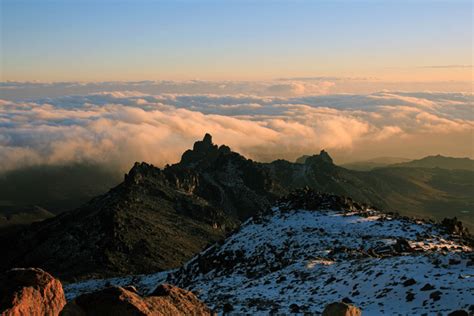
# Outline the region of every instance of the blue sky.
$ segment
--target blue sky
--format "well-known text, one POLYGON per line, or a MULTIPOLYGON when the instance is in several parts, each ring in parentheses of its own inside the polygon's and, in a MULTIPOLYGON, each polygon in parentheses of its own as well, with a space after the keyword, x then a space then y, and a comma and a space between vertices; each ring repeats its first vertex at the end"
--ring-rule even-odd
POLYGON ((2 80, 82 80, 87 81, 161 79, 266 79, 284 76, 374 76, 389 80, 428 80, 469 80, 472 72, 472 2, 468 1, 227 1, 116 1, 112 0, 96 1, 65 0, 61 1, 42 1, 2 0, 2 80))

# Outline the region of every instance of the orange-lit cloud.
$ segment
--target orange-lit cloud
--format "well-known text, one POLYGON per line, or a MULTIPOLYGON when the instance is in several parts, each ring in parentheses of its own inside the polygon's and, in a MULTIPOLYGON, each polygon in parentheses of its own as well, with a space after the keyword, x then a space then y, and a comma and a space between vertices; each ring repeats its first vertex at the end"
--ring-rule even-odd
POLYGON ((91 161, 116 165, 125 170, 135 161, 145 161, 159 165, 176 162, 183 151, 187 149, 206 132, 212 133, 216 142, 226 144, 250 158, 261 160, 281 158, 293 159, 302 154, 314 153, 324 148, 343 160, 353 160, 382 155, 392 155, 410 157, 438 153, 459 156, 472 156, 472 133, 474 126, 473 95, 460 93, 417 93, 383 92, 366 95, 321 95, 284 97, 276 96, 193 94, 167 94, 151 95, 141 92, 117 91, 39 99, 27 101, 0 100, 0 157, 2 170, 15 168, 19 166, 44 163, 49 164, 66 163, 78 161, 91 161))

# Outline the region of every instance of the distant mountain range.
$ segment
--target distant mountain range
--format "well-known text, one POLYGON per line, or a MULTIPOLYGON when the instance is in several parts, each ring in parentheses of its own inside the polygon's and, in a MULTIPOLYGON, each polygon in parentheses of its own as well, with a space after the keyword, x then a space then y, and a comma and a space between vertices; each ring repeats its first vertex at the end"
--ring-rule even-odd
POLYGON ((467 170, 474 171, 474 160, 467 158, 459 158, 447 157, 440 155, 430 156, 417 160, 410 161, 391 165, 391 167, 398 167, 421 168, 437 168, 455 170, 467 170))
POLYGON ((55 214, 78 207, 94 197, 105 192, 122 181, 123 174, 110 167, 104 165, 84 163, 76 163, 65 165, 45 165, 26 167, 4 172, 0 174, 0 213, 6 212, 10 212, 14 209, 28 208, 32 205, 37 205, 55 214))
POLYGON ((341 164, 340 166, 351 170, 364 171, 369 171, 374 169, 388 166, 399 163, 403 163, 411 161, 410 159, 397 157, 380 157, 376 158, 362 161, 359 161, 341 164))
MULTIPOLYGON (((452 170, 467 170, 474 171, 474 160, 467 158, 461 158, 447 157, 440 155, 429 156, 416 160, 411 160, 406 158, 392 157, 381 157, 373 159, 342 164, 341 166, 348 169, 362 171, 369 171, 377 168, 392 167, 417 168, 438 168, 452 170)), ((303 156, 297 159, 297 163, 303 161, 307 156, 303 156)))
POLYGON ((351 197, 355 200, 373 205, 387 211, 398 211, 404 215, 426 217, 438 219, 455 216, 464 219, 468 226, 472 226, 472 211, 474 203, 474 171, 431 168, 412 168, 390 167, 365 172, 349 170, 335 165, 329 155, 325 151, 307 158, 303 164, 279 160, 269 163, 260 163, 247 159, 224 145, 218 146, 213 144, 211 135, 206 134, 204 138, 183 154, 180 162, 162 169, 143 163, 136 163, 120 184, 108 192, 93 199, 76 209, 27 227, 19 233, 4 234, 0 241, 0 249, 4 258, 0 263, 0 269, 23 266, 34 266, 42 268, 66 280, 155 272, 179 267, 208 244, 222 239, 249 217, 266 213, 279 198, 298 188, 309 187, 322 192, 351 197))

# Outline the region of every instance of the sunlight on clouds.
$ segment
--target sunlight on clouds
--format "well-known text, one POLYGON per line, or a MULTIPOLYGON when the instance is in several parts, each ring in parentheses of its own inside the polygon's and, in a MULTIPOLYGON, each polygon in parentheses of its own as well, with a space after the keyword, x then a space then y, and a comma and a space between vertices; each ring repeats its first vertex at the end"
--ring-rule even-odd
POLYGON ((228 144, 233 149, 255 160, 283 158, 293 159, 302 154, 315 153, 324 147, 337 157, 358 159, 383 153, 409 157, 425 154, 441 153, 455 155, 472 155, 472 132, 474 125, 472 113, 473 95, 457 93, 431 93, 418 94, 383 92, 367 95, 332 95, 283 97, 279 96, 267 97, 251 95, 175 94, 150 95, 142 92, 126 91, 114 91, 72 96, 64 96, 26 101, 12 101, 0 100, 0 157, 3 170, 15 168, 19 166, 43 163, 51 164, 86 161, 114 164, 126 171, 134 161, 145 161, 160 165, 176 162, 182 153, 206 132, 213 134, 216 142, 228 144))

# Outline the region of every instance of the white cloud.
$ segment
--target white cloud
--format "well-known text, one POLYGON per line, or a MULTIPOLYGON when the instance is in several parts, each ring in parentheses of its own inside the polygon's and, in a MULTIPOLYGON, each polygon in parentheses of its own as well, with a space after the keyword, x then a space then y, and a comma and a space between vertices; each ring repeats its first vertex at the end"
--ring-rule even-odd
POLYGON ((378 155, 391 155, 411 157, 433 153, 472 156, 472 133, 474 126, 472 94, 448 93, 405 93, 385 92, 366 95, 330 95, 285 97, 279 96, 268 97, 238 94, 234 95, 200 94, 165 94, 151 95, 141 92, 128 91, 102 92, 84 95, 43 98, 26 101, 14 101, 0 100, 0 169, 10 169, 23 165, 43 163, 65 163, 73 161, 93 161, 116 164, 125 170, 135 161, 146 161, 159 165, 176 162, 183 151, 191 147, 194 141, 201 138, 206 131, 212 133, 216 142, 227 144, 235 150, 255 159, 292 158, 305 153, 314 153, 324 148, 342 159, 358 159, 378 155))

